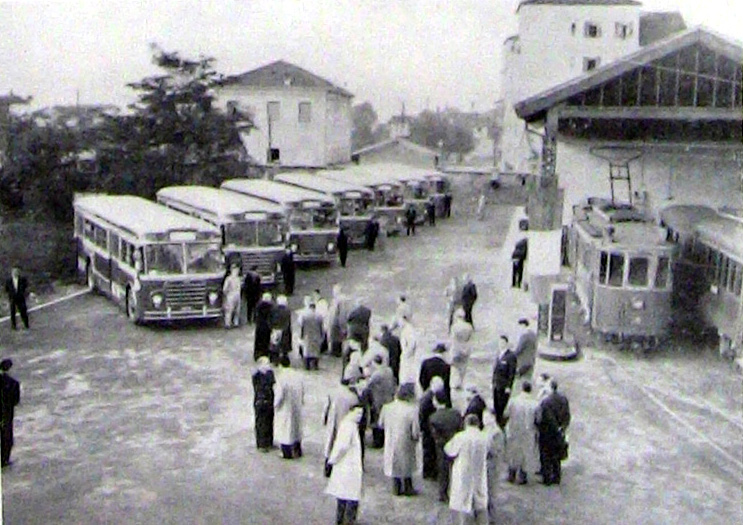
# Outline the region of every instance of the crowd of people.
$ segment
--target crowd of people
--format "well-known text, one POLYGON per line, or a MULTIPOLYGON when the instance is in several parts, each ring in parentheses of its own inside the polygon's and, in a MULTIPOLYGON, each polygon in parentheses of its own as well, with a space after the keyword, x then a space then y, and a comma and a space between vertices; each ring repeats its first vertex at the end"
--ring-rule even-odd
POLYGON ((449 337, 429 350, 422 347, 409 296, 399 296, 393 319, 372 335, 371 310, 360 301, 347 296, 338 284, 327 301, 318 290, 304 298, 303 307, 295 313, 296 328, 284 296, 263 295, 255 309, 255 356, 257 367, 253 375, 256 443, 259 450, 269 452, 277 442, 283 459, 301 458, 304 403, 303 373, 292 368, 291 354, 294 346, 307 372, 317 370, 320 359, 341 368, 339 381, 329 390, 322 419, 326 429, 323 451, 327 493, 337 499, 337 524, 355 523, 361 498, 368 433, 372 449, 382 449, 383 474, 390 479, 392 495, 401 497, 418 495, 414 480, 422 470, 423 478, 438 483, 438 499, 459 515, 460 522, 494 523, 497 507, 496 502, 500 480, 521 485, 538 476, 546 486, 561 483, 561 463, 567 455, 567 431, 570 421, 569 403, 554 378, 542 373, 534 377, 537 354, 537 336, 526 318, 519 320, 520 333, 514 344, 503 334, 493 365, 491 403, 479 389, 466 381, 467 366, 474 344, 473 308, 478 292, 469 274, 451 281, 445 293, 450 316, 449 337))

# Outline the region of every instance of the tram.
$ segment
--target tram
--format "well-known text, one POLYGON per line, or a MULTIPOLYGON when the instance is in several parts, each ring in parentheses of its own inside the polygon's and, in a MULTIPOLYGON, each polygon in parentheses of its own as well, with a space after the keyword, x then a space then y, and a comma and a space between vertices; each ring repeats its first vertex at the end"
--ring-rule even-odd
POLYGON ((661 220, 669 237, 677 243, 681 261, 687 272, 687 283, 695 283, 694 292, 683 306, 697 316, 703 327, 715 331, 719 337, 721 355, 734 355, 743 344, 743 215, 740 211, 723 208, 716 210, 703 206, 687 206, 670 206, 661 212, 661 220))
POLYGON ((669 333, 672 319, 672 262, 674 254, 674 245, 666 239, 666 232, 632 205, 618 204, 602 198, 591 198, 574 208, 573 220, 568 237, 568 259, 574 275, 575 290, 591 329, 614 341, 632 340, 652 348, 669 333))
POLYGON ((372 205, 375 193, 369 188, 347 181, 326 178, 310 173, 293 172, 276 175, 274 181, 309 190, 318 192, 334 199, 340 214, 340 225, 347 235, 350 246, 356 247, 366 246, 366 233, 367 227, 372 218, 372 205))

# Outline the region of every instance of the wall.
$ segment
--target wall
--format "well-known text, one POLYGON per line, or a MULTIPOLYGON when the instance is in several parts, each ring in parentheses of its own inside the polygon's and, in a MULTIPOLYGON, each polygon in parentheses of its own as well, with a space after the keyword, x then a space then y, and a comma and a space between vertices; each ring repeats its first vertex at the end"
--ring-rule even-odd
POLYGON ((352 129, 351 106, 351 99, 343 96, 332 93, 327 93, 326 100, 325 137, 325 159, 327 164, 336 164, 349 162, 351 157, 351 133, 352 129))
MULTIPOLYGON (((242 135, 243 141, 250 156, 263 166, 267 160, 267 152, 269 147, 267 106, 269 101, 280 101, 279 121, 271 124, 272 147, 280 149, 280 161, 282 166, 313 167, 325 165, 325 125, 326 107, 325 90, 319 90, 287 87, 280 89, 264 89, 236 86, 226 86, 219 91, 217 97, 219 106, 225 107, 228 101, 236 101, 241 109, 250 111, 254 117, 256 128, 242 135), (311 102, 311 122, 299 123, 298 116, 300 102, 311 102)), ((350 129, 347 137, 350 145, 350 129)))
MULTIPOLYGON (((633 191, 647 191, 649 196, 648 207, 657 217, 657 212, 665 206, 676 204, 702 204, 715 207, 724 206, 743 207, 743 193, 741 189, 740 173, 731 153, 708 151, 704 153, 684 153, 683 148, 664 152, 649 147, 641 158, 630 163, 633 191)), ((565 189, 565 201, 563 209, 563 224, 569 224, 572 216, 572 206, 588 195, 610 197, 609 163, 591 154, 589 148, 596 143, 585 141, 574 141, 561 138, 558 142, 557 159, 557 170, 560 186, 565 189)), ((626 183, 619 182, 616 186, 622 194, 626 193, 626 183)))

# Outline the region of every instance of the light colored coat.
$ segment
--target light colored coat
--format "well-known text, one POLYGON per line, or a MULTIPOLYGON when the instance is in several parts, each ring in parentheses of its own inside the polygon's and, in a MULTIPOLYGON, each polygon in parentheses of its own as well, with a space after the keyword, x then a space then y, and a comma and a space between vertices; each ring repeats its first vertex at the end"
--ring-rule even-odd
POLYGON ((384 447, 383 469, 386 476, 396 478, 408 478, 413 476, 419 469, 417 458, 417 444, 420 438, 420 433, 417 403, 395 400, 382 408, 378 423, 379 427, 384 429, 385 438, 384 447))
POLYGON ((328 397, 324 412, 324 423, 326 427, 326 433, 324 447, 324 457, 328 458, 331 452, 342 420, 349 412, 353 406, 359 403, 359 397, 346 386, 339 386, 328 397))
POLYGON ((509 418, 506 427, 506 461, 511 469, 521 469, 528 474, 535 472, 539 469, 538 434, 535 419, 538 406, 538 402, 532 395, 523 392, 511 398, 506 408, 504 415, 509 418))
POLYGON ((452 466, 449 504, 450 510, 471 514, 476 511, 487 509, 488 503, 487 459, 490 448, 489 435, 475 427, 467 427, 466 429, 458 433, 445 445, 444 450, 448 457, 454 458, 452 466))
POLYGON ((281 445, 290 445, 302 440, 302 406, 304 402, 304 388, 302 378, 298 372, 288 369, 281 369, 277 376, 276 392, 274 403, 275 408, 274 425, 274 437, 281 445))
POLYGON ((327 319, 326 331, 329 335, 329 340, 331 343, 336 342, 342 342, 345 337, 346 331, 347 318, 352 305, 346 296, 342 294, 332 300, 327 319))
POLYGON ((455 366, 462 362, 466 362, 471 354, 471 340, 474 330, 471 324, 461 319, 457 319, 452 323, 451 334, 451 348, 452 364, 455 366))
POLYGON ((361 499, 363 474, 362 465, 361 443, 357 424, 353 413, 347 413, 340 424, 335 441, 327 461, 333 466, 330 477, 325 493, 343 500, 359 501, 361 499))
POLYGON ((324 338, 324 330, 322 317, 315 312, 309 310, 303 314, 301 321, 301 326, 300 330, 304 356, 305 358, 312 357, 318 357, 321 349, 324 338))
POLYGON ((496 501, 498 493, 498 485, 500 478, 501 470, 501 466, 505 457, 505 453, 506 445, 505 436, 498 425, 493 422, 483 430, 489 438, 490 447, 487 459, 488 504, 488 513, 491 523, 495 523, 496 517, 496 501))
POLYGON ((401 350, 399 380, 400 384, 409 383, 416 383, 419 371, 419 362, 417 354, 417 336, 413 325, 409 323, 404 323, 400 333, 400 340, 401 350))

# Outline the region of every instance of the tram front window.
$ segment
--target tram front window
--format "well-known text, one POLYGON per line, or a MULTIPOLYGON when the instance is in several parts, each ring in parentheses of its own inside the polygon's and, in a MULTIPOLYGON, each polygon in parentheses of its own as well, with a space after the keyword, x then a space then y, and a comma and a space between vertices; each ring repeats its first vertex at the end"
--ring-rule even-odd
POLYGON ((629 261, 629 266, 628 283, 630 286, 645 287, 648 285, 648 280, 649 260, 645 257, 632 257, 629 261))
POLYGON ((621 287, 623 283, 624 263, 624 256, 621 254, 611 254, 610 259, 608 282, 608 286, 621 287))
POLYGON ((660 289, 667 288, 670 272, 670 261, 668 257, 662 256, 658 258, 658 265, 655 277, 655 288, 660 289))

